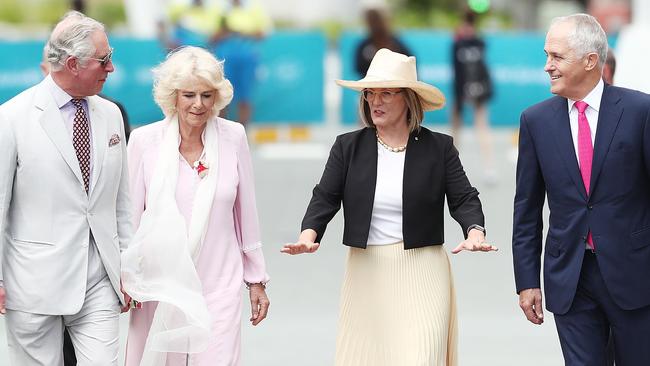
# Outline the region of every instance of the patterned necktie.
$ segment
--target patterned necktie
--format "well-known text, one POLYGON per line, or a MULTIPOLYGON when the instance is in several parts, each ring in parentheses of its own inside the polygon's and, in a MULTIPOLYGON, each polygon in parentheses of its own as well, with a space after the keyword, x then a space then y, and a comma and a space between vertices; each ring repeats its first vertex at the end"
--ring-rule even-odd
MULTIPOLYGON (((581 176, 588 196, 590 193, 590 178, 592 169, 593 149, 590 127, 585 112, 588 106, 588 104, 583 101, 578 101, 574 104, 578 111, 578 152, 581 176)), ((587 237, 587 242, 591 249, 595 249, 591 232, 590 230, 587 237)))
POLYGON ((87 194, 89 190, 90 164, 90 132, 89 123, 83 107, 82 99, 72 99, 71 101, 76 108, 76 112, 74 117, 73 134, 73 143, 79 163, 80 168, 83 178, 85 190, 87 194))

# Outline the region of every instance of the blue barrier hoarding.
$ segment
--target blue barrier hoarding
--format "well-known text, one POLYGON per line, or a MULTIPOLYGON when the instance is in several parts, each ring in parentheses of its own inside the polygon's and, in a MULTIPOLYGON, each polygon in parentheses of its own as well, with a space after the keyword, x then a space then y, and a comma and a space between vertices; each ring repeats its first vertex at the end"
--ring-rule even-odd
MULTIPOLYGON (((497 125, 510 125, 517 124, 522 110, 528 106, 549 96, 549 80, 543 69, 545 59, 543 51, 544 34, 486 35, 487 60, 494 85, 494 95, 490 103, 490 120, 497 125)), ((418 74, 420 80, 438 87, 446 96, 447 104, 442 110, 425 113, 425 123, 447 123, 450 119, 450 115, 453 104, 453 70, 451 64, 452 33, 437 31, 407 31, 400 33, 400 37, 417 58, 418 74)), ((343 79, 361 79, 354 69, 354 51, 363 36, 359 33, 350 32, 342 35, 340 45, 343 79)), ((358 123, 358 93, 345 89, 343 96, 341 113, 344 123, 358 123)), ((471 121, 471 110, 468 109, 464 115, 465 122, 471 121)))
MULTIPOLYGON (((326 44, 325 39, 321 32, 308 32, 278 31, 263 40, 260 46, 261 52, 261 61, 257 69, 258 83, 253 95, 254 121, 292 123, 318 123, 324 120, 323 67, 326 44)), ((157 40, 140 40, 122 37, 111 37, 110 41, 115 50, 114 59, 115 71, 107 80, 103 92, 107 96, 123 104, 133 125, 144 124, 161 119, 163 115, 152 99, 152 77, 151 68, 164 60, 165 53, 157 40)), ((0 52, 4 57, 0 58, 0 104, 25 89, 39 82, 43 78, 39 69, 44 40, 32 40, 28 41, 0 41, 0 52)))
MULTIPOLYGON (((253 93, 253 120, 257 123, 278 123, 299 124, 324 122, 324 83, 333 83, 333 80, 324 80, 324 61, 327 44, 324 35, 318 31, 277 31, 260 43, 261 58, 257 71, 258 84, 253 93)), ((494 95, 489 105, 490 119, 494 125, 517 125, 520 113, 527 107, 550 96, 549 79, 544 70, 544 33, 491 33, 485 35, 488 65, 493 81, 494 95)), ((115 49, 114 62, 117 70, 108 79, 104 91, 106 95, 124 104, 132 122, 137 125, 161 119, 162 115, 152 98, 151 68, 164 59, 164 53, 157 40, 139 40, 111 36, 111 43, 115 49)), ((403 32, 399 35, 417 57, 419 78, 436 86, 447 96, 447 105, 443 110, 427 113, 424 120, 429 123, 447 123, 453 102, 451 56, 452 33, 448 32, 420 30, 403 32)), ((38 68, 44 40, 13 42, 0 40, 0 104, 43 78, 38 68)), ((354 50, 363 35, 358 32, 344 32, 339 40, 339 52, 342 63, 342 79, 360 80, 353 67, 354 50)), ((344 88, 341 106, 341 118, 344 123, 352 124, 358 121, 357 107, 358 93, 344 88)), ((464 116, 467 122, 472 121, 469 107, 464 116)))
POLYGON ((326 41, 324 35, 318 31, 309 32, 279 32, 268 38, 261 46, 261 59, 257 70, 259 83, 254 93, 254 103, 255 107, 253 120, 267 122, 308 123, 321 123, 324 119, 324 63, 326 47, 326 41))
MULTIPOLYGON (((545 62, 544 45, 545 33, 518 32, 512 33, 485 34, 487 64, 490 71, 494 90, 494 94, 489 104, 490 121, 495 125, 518 125, 521 112, 529 106, 551 96, 549 76, 543 70, 545 62)), ((444 93, 447 99, 447 104, 443 110, 425 113, 425 123, 447 123, 450 119, 451 109, 453 105, 453 73, 451 53, 453 34, 449 32, 435 31, 406 31, 400 33, 400 37, 417 58, 418 74, 420 80, 436 86, 444 93)), ((363 35, 357 32, 345 32, 340 39, 340 54, 342 62, 342 78, 356 80, 361 78, 354 69, 354 52, 363 35)), ((342 122, 350 124, 358 123, 358 93, 344 89, 341 107, 342 122)), ((471 108, 465 108, 464 122, 471 123, 471 108)), ((609 41, 614 47, 616 39, 612 37, 609 41)))

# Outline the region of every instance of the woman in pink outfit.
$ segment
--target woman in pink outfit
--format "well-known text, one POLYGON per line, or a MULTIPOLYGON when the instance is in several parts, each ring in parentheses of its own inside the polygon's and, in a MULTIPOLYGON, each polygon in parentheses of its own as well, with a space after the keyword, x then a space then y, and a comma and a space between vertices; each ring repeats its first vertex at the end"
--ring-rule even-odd
POLYGON ((232 100, 232 86, 223 73, 223 63, 218 61, 208 52, 200 48, 186 47, 174 52, 155 70, 154 97, 166 116, 164 120, 137 129, 132 133, 128 148, 130 175, 137 232, 132 243, 123 256, 122 271, 124 289, 132 289, 134 299, 140 302, 131 313, 125 365, 240 365, 240 321, 242 308, 241 289, 244 282, 248 288, 252 308, 250 321, 257 326, 266 316, 269 305, 264 286, 268 280, 261 246, 255 201, 252 165, 244 128, 240 124, 219 118, 217 113, 232 100))

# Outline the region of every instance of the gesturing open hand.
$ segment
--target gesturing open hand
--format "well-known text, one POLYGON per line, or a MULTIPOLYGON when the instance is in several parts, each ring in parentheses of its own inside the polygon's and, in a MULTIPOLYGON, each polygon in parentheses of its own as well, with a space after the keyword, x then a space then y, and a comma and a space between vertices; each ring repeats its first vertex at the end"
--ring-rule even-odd
POLYGON ((286 243, 281 250, 282 253, 284 253, 293 255, 305 253, 313 253, 319 248, 320 244, 319 243, 300 241, 295 243, 286 243))
POLYGON ((462 251, 480 251, 485 252, 494 251, 498 251, 498 248, 486 242, 484 233, 480 230, 472 229, 469 233, 467 239, 462 242, 455 248, 451 252, 454 254, 460 253, 462 251))

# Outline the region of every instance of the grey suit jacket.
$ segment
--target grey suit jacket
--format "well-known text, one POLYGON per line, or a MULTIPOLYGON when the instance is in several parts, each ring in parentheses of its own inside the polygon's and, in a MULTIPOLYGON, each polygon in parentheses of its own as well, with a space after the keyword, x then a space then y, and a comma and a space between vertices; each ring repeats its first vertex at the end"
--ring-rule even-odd
POLYGON ((78 161, 69 135, 60 112, 48 88, 41 82, 0 106, 0 248, 2 255, 2 276, 6 293, 6 308, 33 313, 58 315, 73 314, 79 311, 85 298, 88 260, 89 232, 94 236, 101 258, 117 296, 123 301, 120 289, 120 254, 126 247, 132 235, 124 129, 120 112, 115 104, 96 96, 88 97, 89 118, 92 128, 94 163, 90 193, 86 194, 78 161), (120 137, 120 143, 108 143, 116 135, 120 137))

